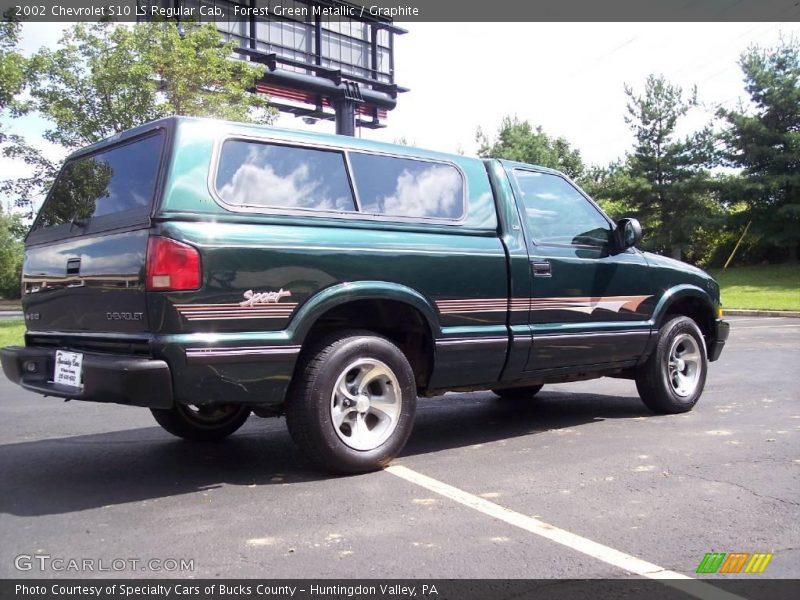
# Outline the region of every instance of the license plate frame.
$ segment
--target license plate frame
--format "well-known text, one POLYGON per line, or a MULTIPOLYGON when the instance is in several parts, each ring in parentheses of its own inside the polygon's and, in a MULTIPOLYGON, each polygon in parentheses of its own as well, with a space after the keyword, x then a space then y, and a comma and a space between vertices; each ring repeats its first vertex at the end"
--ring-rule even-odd
POLYGON ((53 383, 57 385, 81 389, 83 386, 82 366, 83 354, 81 353, 61 350, 57 350, 55 356, 53 376, 53 383))

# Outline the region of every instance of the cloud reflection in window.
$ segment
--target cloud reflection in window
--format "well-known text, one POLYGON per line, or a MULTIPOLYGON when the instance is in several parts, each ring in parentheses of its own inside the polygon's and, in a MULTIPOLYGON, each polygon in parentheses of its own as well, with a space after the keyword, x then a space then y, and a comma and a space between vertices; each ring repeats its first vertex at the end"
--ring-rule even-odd
POLYGON ((340 153, 284 146, 276 146, 244 141, 229 141, 224 144, 217 176, 217 191, 228 204, 256 207, 299 208, 335 211, 352 211, 355 207, 344 164, 344 159, 340 153))
POLYGON ((463 181, 460 173, 454 166, 398 157, 352 153, 350 157, 363 212, 405 217, 460 219, 463 215, 463 181))

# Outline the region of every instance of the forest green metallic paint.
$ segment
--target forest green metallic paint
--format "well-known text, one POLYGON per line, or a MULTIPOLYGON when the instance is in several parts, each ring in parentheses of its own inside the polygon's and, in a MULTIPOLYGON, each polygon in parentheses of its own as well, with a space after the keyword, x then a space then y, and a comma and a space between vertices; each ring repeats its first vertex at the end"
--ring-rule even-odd
MULTIPOLYGON (((43 361, 55 347, 66 346, 89 352, 116 339, 113 351, 168 365, 172 380, 171 401, 189 404, 212 402, 282 404, 301 352, 315 341, 315 324, 346 306, 406 307, 423 323, 431 373, 419 392, 488 388, 585 372, 612 373, 641 363, 652 347, 653 333, 673 305, 684 299, 696 299, 711 323, 718 323, 719 289, 708 275, 685 264, 630 249, 618 253, 609 248, 536 245, 517 204, 520 192, 513 177, 514 168, 539 169, 528 165, 442 154, 363 140, 198 119, 173 118, 151 124, 168 132, 168 142, 150 224, 134 224, 110 235, 74 237, 56 244, 28 245, 24 277, 61 280, 66 260, 78 251, 88 266, 80 274, 81 288, 66 288, 54 295, 32 293, 23 300, 26 311, 56 303, 61 311, 36 323, 27 338, 28 352, 44 343, 43 361), (229 210, 212 190, 219 146, 225 139, 261 139, 275 143, 439 161, 456 166, 464 179, 466 214, 457 222, 399 219, 352 213, 229 210), (145 242, 150 235, 166 236, 197 248, 202 264, 202 284, 195 291, 149 292, 144 291, 145 242), (144 313, 142 321, 107 321, 93 313, 80 317, 81 306, 97 307, 96 313, 136 309, 144 313), (242 308, 246 294, 285 291, 275 302, 242 308), (548 261, 552 277, 535 277, 532 270, 536 261, 548 261), (130 280, 126 287, 111 281, 120 273, 130 280)), ((3 353, 3 368, 21 378, 17 350, 3 353)), ((705 334, 717 354, 728 334, 712 327, 705 334)), ((402 329, 401 323, 374 323, 402 329)))

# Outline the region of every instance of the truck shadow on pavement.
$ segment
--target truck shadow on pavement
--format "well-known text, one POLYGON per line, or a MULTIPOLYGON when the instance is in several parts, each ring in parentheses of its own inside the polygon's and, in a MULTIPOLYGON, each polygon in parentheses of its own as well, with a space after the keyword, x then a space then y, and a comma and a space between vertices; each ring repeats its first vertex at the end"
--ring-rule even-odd
MULTIPOLYGON (((130 429, 116 432, 14 443, 0 446, 0 476, 4 482, 0 503, 0 514, 27 516, 58 514, 181 495, 231 485, 261 486, 330 480, 331 475, 316 470, 294 445, 286 431, 284 420, 252 418, 241 431, 220 443, 190 443, 175 439, 158 427, 130 429)), ((544 431, 579 427, 609 419, 624 419, 650 415, 638 398, 544 391, 538 399, 519 402, 500 401, 489 392, 452 395, 419 401, 414 431, 402 455, 406 457, 524 436, 535 436, 544 431)), ((594 454, 597 450, 587 443, 586 454, 594 454)), ((537 444, 535 437, 530 441, 534 452, 537 444)))

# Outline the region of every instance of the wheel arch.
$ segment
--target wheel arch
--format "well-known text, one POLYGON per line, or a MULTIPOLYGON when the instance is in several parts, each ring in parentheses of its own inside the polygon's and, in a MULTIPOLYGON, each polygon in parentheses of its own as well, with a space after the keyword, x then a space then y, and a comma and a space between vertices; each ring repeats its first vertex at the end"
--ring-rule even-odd
POLYGON ((654 312, 654 326, 659 329, 669 318, 680 315, 688 317, 695 321, 702 333, 708 346, 714 335, 714 322, 716 318, 716 307, 711 297, 705 290, 693 285, 685 284, 671 288, 664 293, 654 312))
POLYGON ((423 388, 427 385, 433 368, 435 340, 441 336, 441 329, 435 308, 422 294, 409 287, 394 283, 378 281, 360 281, 332 286, 315 295, 304 304, 293 320, 294 327, 290 329, 291 338, 302 347, 301 353, 318 339, 338 329, 366 329, 384 336, 397 345, 406 355, 414 371, 418 387, 423 388))

